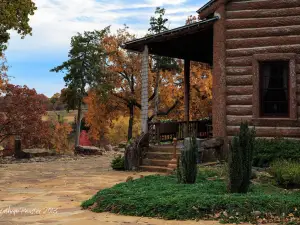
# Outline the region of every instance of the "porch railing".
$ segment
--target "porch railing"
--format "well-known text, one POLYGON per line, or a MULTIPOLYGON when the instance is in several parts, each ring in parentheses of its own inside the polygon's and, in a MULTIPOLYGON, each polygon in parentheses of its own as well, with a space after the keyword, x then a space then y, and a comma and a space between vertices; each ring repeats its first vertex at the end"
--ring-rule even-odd
MULTIPOLYGON (((175 137, 178 140, 183 140, 185 136, 184 133, 186 122, 184 121, 177 122, 151 122, 148 124, 149 128, 149 139, 150 143, 154 143, 159 144, 163 142, 172 142, 175 137)), ((190 136, 195 136, 202 139, 208 138, 212 136, 212 128, 211 121, 207 120, 202 120, 204 121, 190 121, 189 123, 189 127, 188 131, 190 136)))

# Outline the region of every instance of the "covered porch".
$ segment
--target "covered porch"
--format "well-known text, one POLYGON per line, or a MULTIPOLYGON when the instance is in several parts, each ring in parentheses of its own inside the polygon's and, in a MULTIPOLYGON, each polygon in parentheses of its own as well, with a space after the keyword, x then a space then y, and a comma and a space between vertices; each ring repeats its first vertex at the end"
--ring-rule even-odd
POLYGON ((214 35, 215 29, 214 24, 218 21, 219 17, 217 16, 207 20, 193 23, 188 25, 147 37, 127 42, 123 47, 128 50, 138 52, 143 54, 142 71, 142 110, 141 114, 142 130, 143 133, 149 133, 151 143, 170 141, 174 138, 181 140, 185 137, 195 135, 200 138, 206 138, 212 136, 212 128, 211 123, 203 121, 190 121, 190 67, 191 61, 206 63, 213 67, 214 57, 214 35), (149 54, 170 57, 184 60, 184 121, 180 122, 154 123, 148 122, 148 109, 149 105, 148 100, 149 96, 148 89, 148 84, 149 54))

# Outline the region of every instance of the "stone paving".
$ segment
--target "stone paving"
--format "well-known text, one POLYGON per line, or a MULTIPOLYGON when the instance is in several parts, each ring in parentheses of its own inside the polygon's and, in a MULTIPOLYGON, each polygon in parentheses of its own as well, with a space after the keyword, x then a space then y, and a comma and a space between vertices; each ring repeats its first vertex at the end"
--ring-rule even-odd
POLYGON ((75 160, 63 161, 41 162, 14 164, 0 164, 0 225, 87 225, 146 225, 211 225, 220 223, 208 221, 168 221, 156 219, 123 216, 106 213, 95 213, 80 209, 81 202, 89 198, 101 189, 107 188, 121 182, 125 182, 128 176, 138 178, 142 175, 149 175, 150 173, 117 172, 110 170, 111 155, 105 155, 103 156, 91 156, 75 160))

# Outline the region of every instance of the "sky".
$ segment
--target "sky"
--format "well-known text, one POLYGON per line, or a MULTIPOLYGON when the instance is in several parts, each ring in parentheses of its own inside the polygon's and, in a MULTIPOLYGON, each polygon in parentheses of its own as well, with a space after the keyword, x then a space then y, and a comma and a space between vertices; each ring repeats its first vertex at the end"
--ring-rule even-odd
POLYGON ((8 49, 5 53, 8 61, 9 69, 8 73, 11 83, 19 85, 26 85, 31 88, 35 88, 38 92, 50 97, 55 93, 59 92, 64 87, 63 74, 59 73, 51 73, 49 70, 67 60, 71 37, 78 32, 97 30, 103 29, 105 27, 111 25, 111 31, 114 32, 125 24, 129 27, 130 31, 138 37, 144 36, 148 30, 150 17, 153 16, 156 7, 164 7, 166 10, 166 16, 169 20, 168 25, 169 29, 184 25, 186 20, 189 15, 196 15, 196 11, 209 0, 33 0, 38 8, 34 16, 31 17, 30 24, 33 29, 33 34, 22 40, 15 32, 11 32, 11 39, 9 42, 8 49))

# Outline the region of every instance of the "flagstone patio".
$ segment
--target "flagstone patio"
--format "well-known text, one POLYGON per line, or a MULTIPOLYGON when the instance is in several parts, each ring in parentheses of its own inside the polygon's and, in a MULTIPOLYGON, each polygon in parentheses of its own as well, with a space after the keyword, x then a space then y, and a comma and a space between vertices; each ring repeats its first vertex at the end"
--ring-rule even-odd
POLYGON ((81 202, 89 198, 101 189, 107 188, 121 182, 125 182, 128 176, 138 178, 142 175, 148 175, 152 173, 117 172, 110 169, 111 155, 104 155, 81 158, 77 160, 44 162, 38 163, 6 164, 0 164, 0 225, 39 225, 43 224, 56 225, 124 225, 142 224, 155 225, 201 225, 207 224, 211 225, 220 223, 214 222, 188 221, 184 222, 180 221, 167 221, 155 219, 122 216, 106 213, 99 214, 88 211, 81 210, 80 206, 81 202))

